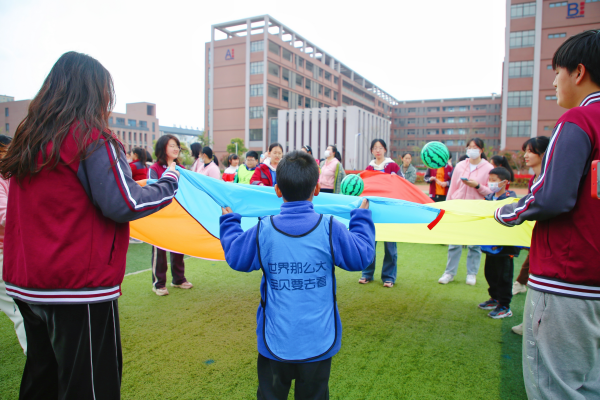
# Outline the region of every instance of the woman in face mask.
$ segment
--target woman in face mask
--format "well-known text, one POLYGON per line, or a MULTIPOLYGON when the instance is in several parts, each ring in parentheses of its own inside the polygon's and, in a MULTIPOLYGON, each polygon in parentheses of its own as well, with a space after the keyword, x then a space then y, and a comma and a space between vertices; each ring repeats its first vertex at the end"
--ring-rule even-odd
POLYGON ((321 185, 321 192, 328 193, 340 193, 341 183, 345 176, 345 172, 341 163, 341 157, 335 145, 329 145, 324 153, 325 160, 321 166, 321 172, 319 181, 321 185))
MULTIPOLYGON (((446 200, 483 200, 486 195, 492 193, 488 185, 489 173, 494 167, 488 162, 484 152, 484 144, 482 140, 478 138, 474 138, 468 142, 467 151, 467 159, 458 163, 453 171, 449 189, 446 200)), ((458 265, 462 254, 462 245, 449 245, 447 266, 443 276, 437 281, 442 284, 446 284, 453 281, 458 269, 458 265)), ((466 284, 471 285, 476 285, 476 276, 480 267, 481 255, 481 246, 468 245, 467 266, 467 273, 466 284)))

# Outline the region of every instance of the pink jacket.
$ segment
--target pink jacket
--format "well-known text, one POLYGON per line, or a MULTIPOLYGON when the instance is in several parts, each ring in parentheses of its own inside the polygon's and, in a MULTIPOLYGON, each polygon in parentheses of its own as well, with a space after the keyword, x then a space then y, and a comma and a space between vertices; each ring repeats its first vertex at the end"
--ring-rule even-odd
POLYGON ((446 200, 454 200, 458 199, 467 200, 483 200, 486 195, 492 193, 488 186, 489 173, 494 167, 487 161, 483 159, 481 161, 473 172, 470 171, 469 160, 467 159, 457 164, 453 171, 450 186, 446 200), (480 188, 476 189, 468 186, 461 181, 460 177, 465 177, 474 180, 480 184, 480 188))
POLYGON ((9 185, 9 181, 4 179, 0 178, 0 249, 3 249, 4 237, 6 220, 6 216, 8 195, 9 185))
POLYGON ((220 169, 214 162, 210 162, 206 167, 202 160, 198 159, 192 166, 192 171, 217 179, 221 179, 220 169))

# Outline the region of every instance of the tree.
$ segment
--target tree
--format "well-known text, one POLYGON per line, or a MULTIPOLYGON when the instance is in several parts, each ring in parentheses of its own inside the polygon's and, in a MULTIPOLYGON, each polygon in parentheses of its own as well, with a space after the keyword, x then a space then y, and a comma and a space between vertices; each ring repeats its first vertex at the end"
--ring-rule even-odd
POLYGON ((188 167, 192 165, 194 161, 190 150, 185 142, 181 142, 180 145, 181 148, 179 157, 178 157, 181 164, 188 167))
POLYGON ((244 140, 240 138, 232 138, 231 143, 227 145, 226 149, 227 153, 232 154, 236 154, 239 156, 246 153, 248 150, 244 145, 244 140), (237 145, 237 154, 236 151, 236 143, 237 145))
POLYGON ((212 140, 210 140, 210 139, 207 132, 203 131, 202 130, 202 134, 197 137, 198 143, 199 143, 203 146, 201 147, 211 146, 212 144, 212 140))

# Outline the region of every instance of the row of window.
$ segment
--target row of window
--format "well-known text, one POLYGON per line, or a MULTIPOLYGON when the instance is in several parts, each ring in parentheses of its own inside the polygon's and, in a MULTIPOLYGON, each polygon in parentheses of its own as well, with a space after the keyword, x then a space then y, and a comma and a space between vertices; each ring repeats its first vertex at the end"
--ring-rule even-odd
MULTIPOLYGON (((264 95, 264 91, 263 84, 254 84, 250 86, 250 97, 260 97, 264 95)), ((332 91, 328 88, 323 89, 323 85, 319 85, 320 87, 317 94, 323 94, 325 97, 330 98, 333 92, 333 100, 336 101, 338 100, 338 92, 332 91)), ((268 96, 274 98, 279 99, 279 95, 280 89, 276 86, 269 84, 268 87, 268 96)), ((290 91, 285 89, 281 89, 282 100, 287 101, 290 93, 290 91)), ((299 96, 299 99, 304 98, 304 96, 299 96)), ((303 104, 298 104, 299 106, 303 106, 303 104)), ((306 99, 310 99, 307 96, 306 99)), ((314 102, 315 100, 311 100, 314 102)))
POLYGON ((509 78, 532 77, 533 75, 533 65, 534 67, 533 61, 521 61, 517 62, 509 62, 509 78))
MULTIPOLYGON (((123 131, 121 136, 121 131, 117 131, 117 136, 120 140, 124 142, 128 140, 130 143, 133 139, 133 143, 137 143, 138 139, 138 135, 137 132, 133 132, 129 131, 127 136, 126 134, 127 132, 123 131)), ((141 144, 148 144, 147 135, 145 132, 143 135, 140 131, 139 136, 140 145, 141 144)), ((152 140, 155 140, 155 135, 152 135, 152 140)))
POLYGON ((509 137, 529 137, 531 133, 531 121, 507 121, 506 125, 507 129, 506 136, 509 137))
MULTIPOLYGON (((441 108, 445 112, 455 112, 457 111, 462 112, 469 111, 471 108, 471 106, 449 106, 441 108)), ((426 112, 440 112, 440 107, 427 107, 426 112)), ((485 110, 486 106, 479 105, 473 107, 473 110, 485 110)), ((409 113, 416 113, 418 108, 409 108, 405 110, 409 113)), ((396 113, 400 114, 400 109, 396 109, 396 113)))
POLYGON ((535 39, 535 30, 527 30, 529 31, 524 31, 510 32, 509 45, 510 48, 516 48, 533 47, 535 39))
POLYGON ((9 115, 9 109, 7 106, 5 109, 5 117, 8 117, 9 115))
POLYGON ((549 34, 548 37, 549 39, 560 38, 566 37, 566 33, 556 33, 554 34, 549 34))
MULTIPOLYGON (((137 121, 133 119, 127 119, 127 125, 125 123, 125 118, 116 117, 116 125, 125 126, 128 126, 134 128, 138 127, 143 128, 147 128, 148 126, 147 121, 145 121, 141 120, 137 121)), ((109 124, 113 125, 113 117, 109 117, 109 124)), ((152 122, 152 131, 155 132, 155 122, 152 122)))
POLYGON ((522 18, 526 17, 535 16, 536 12, 536 2, 529 2, 531 3, 526 3, 511 5, 511 19, 522 18))

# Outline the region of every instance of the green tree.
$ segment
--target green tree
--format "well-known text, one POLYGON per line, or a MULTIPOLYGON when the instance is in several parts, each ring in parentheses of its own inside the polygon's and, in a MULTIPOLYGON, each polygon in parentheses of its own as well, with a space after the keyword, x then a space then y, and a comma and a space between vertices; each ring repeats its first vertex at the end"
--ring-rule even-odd
POLYGON ((226 149, 227 153, 232 154, 236 154, 239 156, 246 153, 248 150, 244 145, 244 140, 240 138, 232 138, 231 143, 227 145, 226 149), (237 145, 237 154, 236 151, 236 143, 237 145))
POLYGON ((197 136, 198 141, 202 146, 203 147, 210 146, 214 143, 210 139, 208 135, 208 132, 202 131, 202 134, 197 136))
POLYGON ((180 154, 178 158, 179 158, 180 163, 187 167, 191 166, 193 164, 194 160, 191 154, 191 152, 186 142, 181 142, 180 145, 181 149, 180 154))

